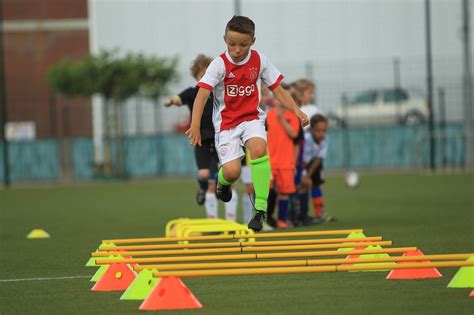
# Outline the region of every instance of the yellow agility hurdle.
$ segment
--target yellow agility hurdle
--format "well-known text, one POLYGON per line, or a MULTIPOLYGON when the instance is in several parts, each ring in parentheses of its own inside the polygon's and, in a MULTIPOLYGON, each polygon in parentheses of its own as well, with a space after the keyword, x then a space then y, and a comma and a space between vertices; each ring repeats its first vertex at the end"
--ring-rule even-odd
MULTIPOLYGON (((319 249, 341 248, 367 246, 391 246, 393 241, 374 241, 361 243, 359 242, 351 242, 349 241, 344 243, 304 245, 293 245, 271 246, 253 246, 253 244, 249 246, 235 247, 210 248, 200 249, 188 249, 166 250, 154 250, 132 251, 122 251, 119 253, 123 256, 143 256, 176 255, 208 254, 211 253, 226 253, 249 252, 276 251, 306 250, 319 249)), ((100 251, 98 252, 91 252, 91 257, 103 257, 115 254, 118 252, 100 251)))
POLYGON ((175 264, 166 264, 140 265, 133 267, 137 272, 145 269, 149 270, 154 269, 161 271, 178 270, 215 269, 245 268, 254 267, 273 267, 296 266, 307 266, 320 265, 343 264, 372 263, 409 261, 448 260, 464 260, 470 257, 474 257, 474 253, 468 253, 464 254, 443 254, 416 256, 403 256, 387 257, 365 258, 347 258, 327 259, 305 260, 270 261, 246 262, 205 263, 175 264))
POLYGON ((226 240, 250 238, 280 238, 295 237, 316 236, 339 235, 347 235, 351 233, 362 233, 364 229, 348 229, 344 230, 336 230, 316 231, 294 232, 268 233, 260 233, 252 235, 214 235, 202 236, 180 237, 172 237, 142 238, 120 239, 116 239, 102 240, 102 243, 124 244, 145 243, 173 242, 184 241, 199 241, 222 240, 226 240))
MULTIPOLYGON (((233 232, 235 236, 239 236, 239 240, 241 235, 254 235, 254 231, 250 229, 245 225, 240 224, 233 222, 234 223, 206 224, 195 225, 193 224, 180 224, 179 228, 177 228, 176 236, 179 237, 188 238, 195 234, 201 235, 207 233, 220 233, 225 235, 233 232)), ((249 241, 255 241, 255 238, 248 238, 249 241)), ((190 241, 185 240, 181 243, 186 243, 190 241)))
POLYGON ((180 256, 164 257, 136 258, 128 258, 112 260, 107 258, 103 259, 96 259, 96 265, 106 265, 114 263, 137 264, 164 263, 210 261, 214 260, 218 261, 231 260, 240 260, 267 259, 290 258, 312 257, 335 256, 357 255, 372 254, 383 254, 404 253, 408 251, 413 251, 417 250, 417 247, 402 247, 398 248, 384 248, 356 250, 336 251, 338 250, 326 251, 293 252, 273 253, 252 253, 248 254, 244 253, 239 254, 219 255, 180 256))
POLYGON ((196 224, 206 224, 211 221, 214 223, 226 221, 227 220, 217 218, 213 219, 202 218, 200 219, 193 219, 189 218, 185 217, 187 218, 180 218, 171 220, 166 224, 165 229, 165 236, 168 237, 175 237, 176 235, 176 225, 182 222, 188 221, 192 221, 196 224))
POLYGON ((215 223, 213 224, 224 222, 229 222, 229 221, 222 219, 209 219, 205 218, 201 219, 181 218, 177 219, 170 220, 166 225, 165 228, 165 236, 168 237, 175 237, 176 235, 176 229, 178 224, 185 222, 192 222, 195 224, 210 224, 210 222, 215 223))
POLYGON ((354 265, 349 266, 345 265, 310 266, 300 267, 280 267, 258 268, 234 269, 203 270, 181 271, 172 271, 154 272, 153 277, 167 277, 171 276, 180 277, 195 277, 218 276, 254 275, 274 274, 305 273, 328 272, 350 271, 375 270, 398 269, 427 268, 474 266, 474 261, 442 261, 444 262, 411 263, 392 265, 388 268, 386 264, 354 265))
MULTIPOLYGON (((253 234, 253 231, 248 229, 248 227, 233 221, 221 219, 196 219, 182 218, 178 219, 172 220, 166 225, 165 229, 166 237, 187 237, 193 235, 201 235, 207 233, 215 233, 230 234, 230 232, 234 232, 236 234, 253 234)), ((183 243, 187 243, 189 241, 182 241, 183 243)))
POLYGON ((286 240, 277 241, 241 242, 233 242, 232 240, 227 242, 192 243, 182 244, 169 244, 147 245, 132 245, 118 246, 102 245, 99 247, 100 251, 121 251, 144 250, 172 249, 193 248, 205 248, 228 247, 255 246, 287 245, 319 244, 349 242, 347 241, 356 242, 379 241, 383 240, 382 236, 372 236, 374 237, 350 238, 352 239, 342 238, 312 239, 286 240))

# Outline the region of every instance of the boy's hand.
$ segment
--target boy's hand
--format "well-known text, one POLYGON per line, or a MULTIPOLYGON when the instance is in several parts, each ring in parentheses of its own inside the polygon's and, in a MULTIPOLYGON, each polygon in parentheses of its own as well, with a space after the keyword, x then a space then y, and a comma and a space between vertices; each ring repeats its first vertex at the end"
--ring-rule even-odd
POLYGON ((194 146, 198 145, 201 146, 201 140, 200 127, 198 126, 193 126, 193 124, 191 124, 191 127, 184 133, 187 135, 190 142, 190 144, 192 144, 194 146))
POLYGON ((301 122, 303 126, 303 127, 308 125, 309 124, 309 120, 307 115, 304 113, 298 108, 295 112, 295 114, 301 122))
POLYGON ((172 105, 176 105, 178 106, 182 104, 181 98, 178 96, 174 96, 171 98, 166 102, 164 104, 165 107, 168 107, 172 105))
POLYGON ((308 175, 304 175, 301 180, 301 186, 304 188, 309 189, 311 188, 313 183, 312 184, 312 180, 308 175))

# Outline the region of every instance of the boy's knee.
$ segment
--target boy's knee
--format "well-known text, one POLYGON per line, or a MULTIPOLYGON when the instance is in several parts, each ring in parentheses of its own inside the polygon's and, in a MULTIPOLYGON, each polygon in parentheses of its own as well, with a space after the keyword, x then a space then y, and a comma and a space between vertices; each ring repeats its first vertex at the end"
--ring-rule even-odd
POLYGON ((209 179, 210 173, 208 169, 201 169, 198 171, 198 175, 199 179, 204 180, 205 180, 209 179))
POLYGON ((251 156, 253 160, 260 158, 266 155, 267 154, 265 145, 260 147, 256 148, 255 148, 253 152, 253 155, 251 152, 251 156))
POLYGON ((267 155, 266 142, 264 139, 256 137, 257 138, 252 138, 247 141, 246 145, 250 152, 251 159, 254 160, 262 157, 266 155, 267 155))
POLYGON ((238 164, 234 163, 231 163, 224 165, 222 170, 224 177, 227 181, 234 182, 240 177, 240 161, 238 164))

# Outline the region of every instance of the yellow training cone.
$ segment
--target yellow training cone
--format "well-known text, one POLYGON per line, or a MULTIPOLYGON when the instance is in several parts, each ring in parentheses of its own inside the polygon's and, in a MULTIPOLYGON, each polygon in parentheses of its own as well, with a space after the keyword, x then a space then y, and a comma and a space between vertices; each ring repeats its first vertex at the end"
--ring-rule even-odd
POLYGON ((35 229, 31 231, 27 236, 28 239, 35 239, 50 238, 50 235, 45 231, 41 229, 35 229))

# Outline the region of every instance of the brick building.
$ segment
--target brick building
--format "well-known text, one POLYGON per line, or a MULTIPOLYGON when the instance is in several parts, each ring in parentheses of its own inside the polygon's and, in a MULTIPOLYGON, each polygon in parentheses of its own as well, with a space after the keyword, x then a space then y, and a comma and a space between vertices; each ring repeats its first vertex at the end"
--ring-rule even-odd
POLYGON ((89 53, 88 11, 87 0, 3 0, 3 38, 6 90, 6 102, 9 122, 35 121, 37 138, 91 136, 92 132, 91 103, 89 99, 68 99, 54 95, 49 86, 47 78, 47 72, 49 68, 64 58, 75 59, 81 58, 89 53))

